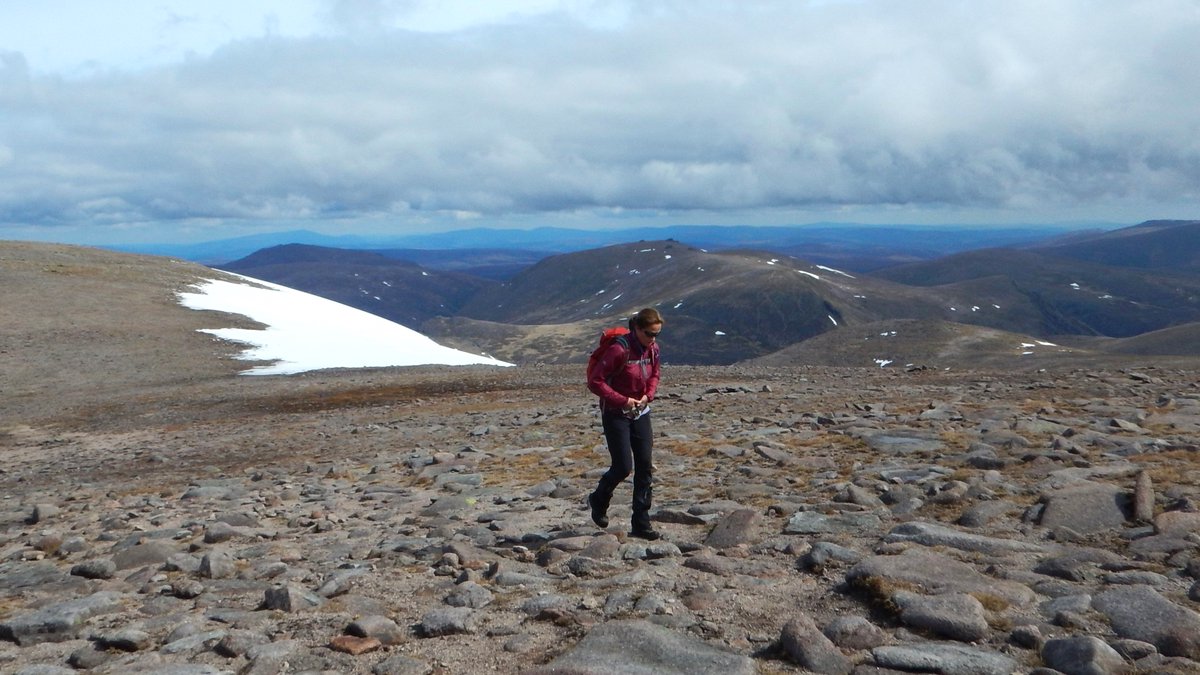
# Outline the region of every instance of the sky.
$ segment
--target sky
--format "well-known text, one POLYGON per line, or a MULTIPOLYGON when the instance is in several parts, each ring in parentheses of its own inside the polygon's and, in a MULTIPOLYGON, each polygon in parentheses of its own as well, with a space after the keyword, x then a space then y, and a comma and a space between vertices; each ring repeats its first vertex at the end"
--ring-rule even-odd
POLYGON ((216 279, 207 280, 179 296, 180 303, 192 309, 221 311, 248 317, 268 327, 262 330, 213 327, 202 330, 218 338, 246 344, 246 349, 239 355, 240 359, 272 362, 247 369, 243 374, 252 375, 294 374, 318 369, 432 365, 483 365, 510 366, 506 362, 445 347, 404 326, 330 300, 275 284, 242 276, 253 285, 216 279))
POLYGON ((408 234, 480 227, 610 228, 680 224, 798 224, 826 222, 933 224, 1117 223, 1200 218, 1200 70, 1194 66, 1200 28, 1200 0, 636 0, 122 0, 120 12, 90 0, 0 2, 0 238, 87 243, 182 243, 293 229, 339 234, 408 234))

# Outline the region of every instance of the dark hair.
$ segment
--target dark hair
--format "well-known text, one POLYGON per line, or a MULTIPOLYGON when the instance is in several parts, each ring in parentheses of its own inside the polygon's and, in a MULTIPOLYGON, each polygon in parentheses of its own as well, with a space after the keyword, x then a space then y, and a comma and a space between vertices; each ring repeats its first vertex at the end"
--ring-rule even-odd
POLYGON ((644 329, 653 325, 666 323, 665 322, 658 310, 653 308, 645 308, 629 319, 629 326, 631 330, 636 327, 644 329))

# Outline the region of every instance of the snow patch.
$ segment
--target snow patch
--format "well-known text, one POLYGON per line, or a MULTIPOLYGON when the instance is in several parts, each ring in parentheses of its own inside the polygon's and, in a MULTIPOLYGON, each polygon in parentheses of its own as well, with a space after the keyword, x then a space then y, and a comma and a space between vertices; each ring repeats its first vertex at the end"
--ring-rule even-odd
POLYGON ((346 368, 433 365, 463 365, 480 364, 502 366, 513 365, 489 357, 471 354, 443 346, 409 328, 363 311, 303 292, 236 274, 248 284, 212 279, 193 285, 194 290, 177 294, 180 304, 191 309, 218 311, 242 315, 267 326, 265 330, 222 328, 200 330, 219 338, 248 345, 238 359, 274 362, 243 371, 253 375, 291 374, 326 368, 346 368))
POLYGON ((844 276, 848 278, 854 279, 855 277, 842 271, 832 268, 820 265, 815 265, 816 268, 826 271, 844 276))

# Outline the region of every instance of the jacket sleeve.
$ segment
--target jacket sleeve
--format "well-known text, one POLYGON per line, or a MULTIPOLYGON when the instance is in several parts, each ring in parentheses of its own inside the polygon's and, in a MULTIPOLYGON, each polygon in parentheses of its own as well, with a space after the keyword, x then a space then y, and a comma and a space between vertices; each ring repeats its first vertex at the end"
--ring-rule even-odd
POLYGON ((608 380, 622 368, 628 359, 627 349, 615 340, 601 355, 592 377, 587 384, 589 390, 600 397, 602 409, 620 409, 624 407, 629 397, 616 391, 609 385, 608 380))

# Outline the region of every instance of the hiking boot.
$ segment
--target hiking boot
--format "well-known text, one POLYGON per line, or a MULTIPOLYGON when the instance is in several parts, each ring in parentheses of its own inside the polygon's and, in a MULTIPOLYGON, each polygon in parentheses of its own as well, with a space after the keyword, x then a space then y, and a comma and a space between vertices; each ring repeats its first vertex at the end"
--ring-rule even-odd
POLYGON ((587 503, 590 508, 592 521, 600 528, 607 528, 609 521, 605 513, 606 509, 598 508, 595 503, 594 494, 589 494, 587 498, 587 503))
POLYGON ((632 537, 650 541, 658 540, 662 538, 662 534, 659 532, 650 528, 644 529, 635 529, 630 532, 630 536, 632 537))

